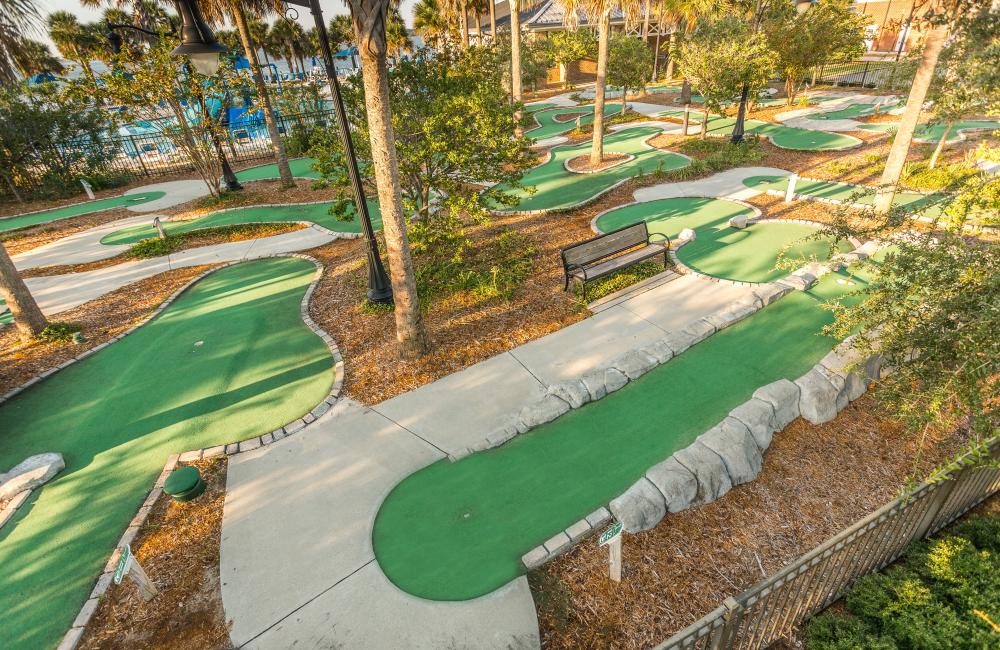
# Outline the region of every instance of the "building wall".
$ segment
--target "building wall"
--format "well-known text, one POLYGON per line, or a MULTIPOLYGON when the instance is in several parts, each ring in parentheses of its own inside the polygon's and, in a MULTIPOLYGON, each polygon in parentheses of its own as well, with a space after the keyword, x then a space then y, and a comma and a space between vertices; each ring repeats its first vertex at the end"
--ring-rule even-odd
POLYGON ((921 35, 919 29, 909 29, 906 24, 911 21, 915 0, 877 0, 869 2, 855 2, 855 9, 868 18, 866 43, 870 53, 895 53, 899 51, 906 53, 916 45, 921 35))

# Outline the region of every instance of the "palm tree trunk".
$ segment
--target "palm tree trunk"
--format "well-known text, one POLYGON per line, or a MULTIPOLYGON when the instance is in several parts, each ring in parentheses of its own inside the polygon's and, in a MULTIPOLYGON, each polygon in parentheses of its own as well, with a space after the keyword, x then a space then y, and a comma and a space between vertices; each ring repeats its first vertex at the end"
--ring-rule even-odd
POLYGON ((701 140, 705 140, 707 136, 707 129, 709 113, 707 106, 703 106, 701 127, 700 136, 699 136, 701 140))
POLYGON ((947 24, 936 27, 927 33, 921 60, 914 78, 904 112, 886 162, 879 186, 876 191, 874 206, 876 214, 887 214, 891 208, 897 185, 902 172, 924 101, 933 77, 934 70, 948 33, 947 24))
POLYGON ((489 0, 490 31, 491 41, 496 42, 496 23, 495 4, 496 0, 489 0))
POLYGON ((691 92, 690 84, 687 78, 683 79, 681 91, 681 99, 684 106, 684 115, 682 132, 684 136, 688 135, 689 118, 690 114, 691 92))
POLYGON ((464 49, 468 49, 470 45, 470 38, 468 20, 468 13, 466 4, 463 2, 461 9, 461 30, 464 49))
POLYGON ((281 189, 294 187, 295 183, 290 168, 286 150, 277 127, 277 120, 271 102, 268 90, 264 82, 260 67, 256 46, 250 33, 245 14, 241 7, 232 14, 239 32, 242 44, 249 61, 253 80, 264 110, 264 117, 279 171, 281 189))
MULTIPOLYGON (((511 36, 511 92, 513 102, 520 104, 523 98, 521 74, 521 63, 520 59, 521 39, 519 14, 520 0, 510 0, 511 36)), ((515 114, 516 127, 515 128, 515 137, 521 137, 523 133, 521 122, 523 115, 520 109, 515 114)))
POLYGON ((671 31, 668 37, 668 43, 667 54, 668 58, 665 76, 667 81, 673 80, 675 63, 673 54, 674 50, 676 26, 672 26, 671 31))
POLYGON ((2 242, 0 242, 0 295, 6 303, 12 314, 14 323, 21 339, 26 342, 41 332, 47 326, 47 320, 18 273, 2 242))
POLYGON ((373 164, 380 205, 395 305, 394 312, 397 336, 402 358, 415 358, 427 353, 428 343, 422 321, 412 258, 408 242, 399 177, 398 162, 388 99, 389 91, 387 74, 384 23, 380 21, 366 21, 365 17, 377 11, 380 3, 367 0, 352 0, 351 4, 360 55, 373 164), (372 30, 362 34, 361 29, 372 30))
POLYGON ((936 147, 929 161, 928 166, 930 169, 934 169, 940 155, 943 150, 949 135, 953 127, 954 121, 949 119, 945 130, 936 147))
POLYGON ((599 33, 597 69, 597 74, 595 90, 595 95, 592 148, 590 160, 593 165, 599 165, 603 160, 603 142, 605 93, 610 25, 610 10, 602 13, 599 19, 598 26, 599 33))

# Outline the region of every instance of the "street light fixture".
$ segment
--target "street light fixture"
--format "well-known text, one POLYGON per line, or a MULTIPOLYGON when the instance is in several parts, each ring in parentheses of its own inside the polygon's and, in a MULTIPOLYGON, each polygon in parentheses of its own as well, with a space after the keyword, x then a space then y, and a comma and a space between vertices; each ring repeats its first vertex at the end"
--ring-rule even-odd
POLYGON ((314 19, 325 70, 329 83, 341 139, 345 152, 357 212, 361 220, 367 245, 368 287, 367 297, 369 302, 380 304, 393 304, 393 294, 390 282, 381 260, 354 148, 350 133, 350 128, 342 98, 327 30, 318 0, 284 0, 286 5, 295 5, 310 9, 314 19))
POLYGON ((180 45, 170 52, 174 55, 187 55, 193 67, 200 73, 207 76, 212 76, 217 73, 220 63, 220 56, 228 49, 217 41, 211 29, 204 20, 196 0, 176 0, 176 7, 182 22, 180 33, 180 45))

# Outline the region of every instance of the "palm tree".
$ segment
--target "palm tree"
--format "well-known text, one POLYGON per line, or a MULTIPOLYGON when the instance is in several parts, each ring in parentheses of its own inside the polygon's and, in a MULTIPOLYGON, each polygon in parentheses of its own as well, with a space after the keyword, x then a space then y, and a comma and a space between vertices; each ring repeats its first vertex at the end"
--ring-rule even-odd
POLYGON ((386 33, 387 47, 389 51, 393 52, 397 60, 401 60, 404 52, 412 49, 412 45, 407 28, 397 6, 390 6, 387 16, 386 33))
MULTIPOLYGON (((265 123, 267 127, 280 176, 279 187, 290 188, 295 186, 284 143, 281 137, 271 99, 261 71, 257 48, 258 41, 254 39, 251 26, 259 23, 248 20, 248 14, 257 18, 266 14, 273 6, 269 0, 202 0, 201 5, 202 11, 208 19, 219 21, 227 15, 235 25, 245 54, 250 64, 251 75, 263 109, 265 123)), ((265 24, 263 32, 268 31, 265 24)))
POLYGON ((281 44, 282 57, 288 62, 290 69, 294 69, 294 62, 299 61, 298 71, 304 72, 303 56, 308 47, 305 33, 301 25, 296 21, 282 16, 273 25, 271 29, 272 38, 281 44))
POLYGON ((413 24, 415 29, 428 44, 435 48, 439 48, 445 39, 447 28, 443 14, 437 0, 421 0, 414 6, 413 24))
POLYGON ((265 62, 269 68, 271 63, 268 50, 264 45, 268 39, 268 34, 270 27, 267 23, 261 20, 252 19, 248 21, 248 29, 250 37, 250 41, 256 48, 260 48, 264 55, 265 62))
MULTIPOLYGON (((40 16, 32 0, 10 0, 0 3, 0 80, 6 79, 17 80, 17 74, 14 67, 14 56, 23 54, 25 50, 25 40, 23 35, 37 30, 39 26, 40 16)), ((28 340, 41 332, 47 325, 46 319, 13 264, 2 242, 0 242, 0 295, 6 303, 12 314, 15 326, 23 340, 28 340)))
POLYGON ((61 55, 80 65, 84 73, 96 89, 97 81, 89 62, 98 44, 95 32, 88 26, 81 24, 73 14, 65 11, 57 11, 49 15, 47 20, 49 35, 61 55))
POLYGON ((392 0, 348 0, 360 56, 367 118, 375 177, 377 187, 395 305, 394 313, 397 338, 403 358, 413 358, 425 354, 429 347, 423 325, 403 210, 398 163, 389 98, 387 66, 386 15, 392 0))
POLYGON ((349 16, 345 15, 339 15, 333 17, 330 21, 328 27, 328 36, 331 42, 335 47, 340 48, 353 45, 354 40, 353 27, 349 16))
POLYGON ((14 62, 21 74, 27 77, 37 74, 49 73, 56 74, 62 74, 65 69, 59 59, 52 54, 47 45, 31 39, 24 39, 20 50, 14 54, 14 62))

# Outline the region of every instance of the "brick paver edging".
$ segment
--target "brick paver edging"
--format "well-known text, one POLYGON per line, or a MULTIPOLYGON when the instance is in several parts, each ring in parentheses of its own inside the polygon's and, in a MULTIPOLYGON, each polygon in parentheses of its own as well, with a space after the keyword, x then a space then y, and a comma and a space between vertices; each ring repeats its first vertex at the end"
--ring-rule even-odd
MULTIPOLYGON (((280 253, 255 259, 294 257, 312 262, 316 267, 315 274, 300 303, 300 314, 304 323, 328 345, 334 361, 334 380, 327 397, 305 415, 271 432, 242 441, 179 453, 169 456, 160 475, 116 546, 97 581, 93 590, 59 645, 57 650, 73 650, 79 642, 86 626, 95 612, 100 599, 110 586, 121 547, 132 542, 151 511, 152 506, 162 493, 163 484, 179 462, 190 462, 201 459, 250 451, 272 443, 297 432, 327 412, 340 399, 344 378, 344 362, 338 346, 332 337, 313 321, 308 312, 311 297, 322 275, 324 268, 321 262, 311 256, 299 253, 280 253)), ((0 397, 0 404, 40 381, 120 340, 154 319, 183 293, 210 274, 246 261, 239 260, 219 265, 200 274, 176 291, 144 320, 106 342, 82 353, 57 367, 47 371, 0 397)))

